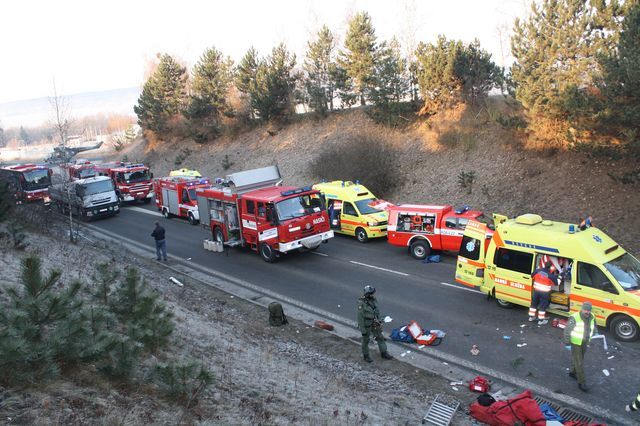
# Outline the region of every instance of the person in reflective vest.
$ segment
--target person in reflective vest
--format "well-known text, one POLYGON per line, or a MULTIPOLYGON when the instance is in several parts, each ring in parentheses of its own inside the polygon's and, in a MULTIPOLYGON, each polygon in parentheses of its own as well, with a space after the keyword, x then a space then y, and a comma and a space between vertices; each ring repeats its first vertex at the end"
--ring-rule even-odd
POLYGON ((532 275, 533 287, 533 294, 531 304, 529 310, 529 321, 532 322, 536 320, 536 310, 538 317, 538 324, 543 325, 548 323, 546 316, 546 309, 548 308, 550 301, 550 295, 552 287, 557 284, 558 276, 551 271, 552 264, 549 260, 543 268, 536 269, 532 275))
POLYGON ((593 306, 590 301, 585 301, 582 306, 581 310, 571 315, 567 326, 564 331, 564 342, 570 348, 572 356, 572 367, 568 375, 577 380, 579 389, 585 392, 589 391, 584 374, 583 361, 587 346, 593 336, 597 334, 595 318, 591 311, 593 306))
POLYGON ((625 410, 628 412, 634 411, 638 411, 640 408, 640 394, 639 392, 635 399, 632 403, 625 406, 625 410))

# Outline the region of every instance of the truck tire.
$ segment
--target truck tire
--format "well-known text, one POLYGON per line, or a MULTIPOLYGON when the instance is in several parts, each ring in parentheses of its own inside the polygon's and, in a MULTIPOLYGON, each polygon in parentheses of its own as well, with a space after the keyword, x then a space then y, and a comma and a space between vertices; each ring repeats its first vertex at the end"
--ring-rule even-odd
POLYGON ((259 253, 263 260, 269 263, 273 263, 275 262, 277 258, 276 251, 270 246, 268 244, 264 242, 260 244, 259 249, 259 253))
POLYGON ((423 260, 430 254, 431 250, 429 245, 426 241, 422 240, 417 240, 412 242, 410 246, 410 253, 412 257, 419 260, 423 260))
POLYGON ((144 204, 149 204, 151 202, 151 198, 144 198, 143 201, 144 204))
POLYGON ((610 326, 611 331, 613 332, 617 340, 627 342, 629 342, 637 340, 639 336, 639 328, 637 323, 631 318, 625 315, 619 315, 612 320, 610 326))
POLYGON ((190 224, 192 225, 196 225, 200 222, 199 221, 195 219, 195 218, 191 212, 189 212, 188 215, 188 219, 190 224))
POLYGON ((221 243, 224 243, 224 235, 222 230, 218 227, 216 227, 214 231, 213 236, 214 241, 221 243))
POLYGON ((502 308, 505 309, 510 309, 514 308, 515 305, 513 303, 500 299, 499 298, 495 296, 495 288, 493 291, 493 295, 497 305, 502 308))
POLYGON ((356 239, 361 243, 365 243, 369 240, 366 230, 360 227, 358 227, 355 232, 356 239))

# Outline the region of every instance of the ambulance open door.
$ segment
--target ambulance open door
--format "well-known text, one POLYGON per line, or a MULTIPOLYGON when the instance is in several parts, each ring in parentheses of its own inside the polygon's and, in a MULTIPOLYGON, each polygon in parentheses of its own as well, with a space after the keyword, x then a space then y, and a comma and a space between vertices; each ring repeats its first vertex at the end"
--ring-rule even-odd
POLYGON ((456 282, 471 287, 479 287, 484 283, 486 245, 485 241, 487 234, 487 225, 473 220, 471 220, 466 226, 461 243, 457 260, 456 275, 456 282))

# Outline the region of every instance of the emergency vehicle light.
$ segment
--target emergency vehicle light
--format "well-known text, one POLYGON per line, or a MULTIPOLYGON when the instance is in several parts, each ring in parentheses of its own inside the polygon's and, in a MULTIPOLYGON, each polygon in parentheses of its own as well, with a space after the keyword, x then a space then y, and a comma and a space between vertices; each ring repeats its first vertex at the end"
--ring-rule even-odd
POLYGON ((605 254, 608 254, 618 249, 620 247, 617 244, 605 250, 605 254))
POLYGON ((459 208, 455 210, 455 214, 457 214, 459 215, 464 213, 470 209, 470 206, 468 205, 464 205, 464 206, 459 208))
POLYGON ((129 169, 130 168, 140 167, 144 167, 144 164, 140 163, 138 164, 133 164, 125 166, 125 168, 129 169))
POLYGON ((313 189, 309 186, 305 187, 294 189, 280 192, 282 196, 287 196, 297 194, 304 192, 306 192, 311 190, 313 189))

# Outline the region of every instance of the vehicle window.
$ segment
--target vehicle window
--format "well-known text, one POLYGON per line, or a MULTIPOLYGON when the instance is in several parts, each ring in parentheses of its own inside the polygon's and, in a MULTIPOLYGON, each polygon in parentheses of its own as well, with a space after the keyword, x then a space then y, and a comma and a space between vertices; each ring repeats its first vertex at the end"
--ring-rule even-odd
POLYGON ((250 200, 247 200, 246 203, 246 210, 248 214, 254 215, 255 213, 255 206, 254 201, 250 200))
POLYGON ((102 180, 100 181, 96 181, 82 187, 82 191, 84 195, 91 195, 98 194, 106 192, 109 192, 113 190, 113 185, 111 180, 102 180))
MULTIPOLYGON (((375 208, 369 205, 373 202, 379 201, 375 198, 368 198, 370 199, 366 199, 355 201, 357 208, 362 215, 377 213, 379 213, 381 210, 375 208)), ((350 214, 352 213, 347 213, 350 214)), ((358 214, 353 214, 356 215, 358 214)))
POLYGON ((150 175, 148 170, 138 170, 140 171, 126 172, 124 174, 124 179, 125 179, 127 183, 131 183, 142 182, 150 179, 150 175))
POLYGON ((195 201, 197 200, 196 189, 194 188, 190 188, 188 191, 189 198, 191 201, 195 201))
POLYGON ((463 236, 459 252, 460 256, 472 260, 479 260, 481 243, 478 239, 467 236, 463 236))
POLYGON ((457 227, 456 220, 455 218, 447 218, 445 222, 446 229, 447 228, 454 229, 457 227))
POLYGON ((512 250, 504 248, 500 248, 495 251, 494 262, 497 267, 531 275, 532 270, 533 254, 529 253, 512 250))
POLYGON ((41 169, 39 170, 35 170, 23 173, 25 186, 25 189, 29 190, 34 189, 38 189, 43 188, 51 184, 51 180, 47 169, 41 169))
POLYGON ((189 195, 186 189, 183 189, 181 195, 183 203, 184 202, 188 202, 189 200, 189 195))
POLYGON ((320 212, 323 207, 320 198, 308 195, 303 195, 301 196, 289 198, 276 203, 276 212, 279 220, 286 220, 320 212))
POLYGON ((596 289, 617 293, 611 282, 602 271, 601 269, 594 265, 582 262, 578 262, 578 275, 577 280, 578 284, 596 289))
POLYGON ((457 223, 457 227, 458 229, 463 230, 465 229, 467 224, 469 221, 469 219, 467 218, 459 218, 457 223))
POLYGON ((358 214, 352 204, 348 202, 345 202, 343 206, 343 214, 358 216, 358 214))
POLYGON ((264 203, 262 202, 258 202, 258 209, 257 207, 258 212, 258 216, 263 217, 265 217, 266 213, 266 209, 264 203))
POLYGON ((604 264, 605 268, 612 274, 625 291, 640 289, 640 262, 634 257, 628 253, 626 253, 621 256, 611 261, 604 264))

